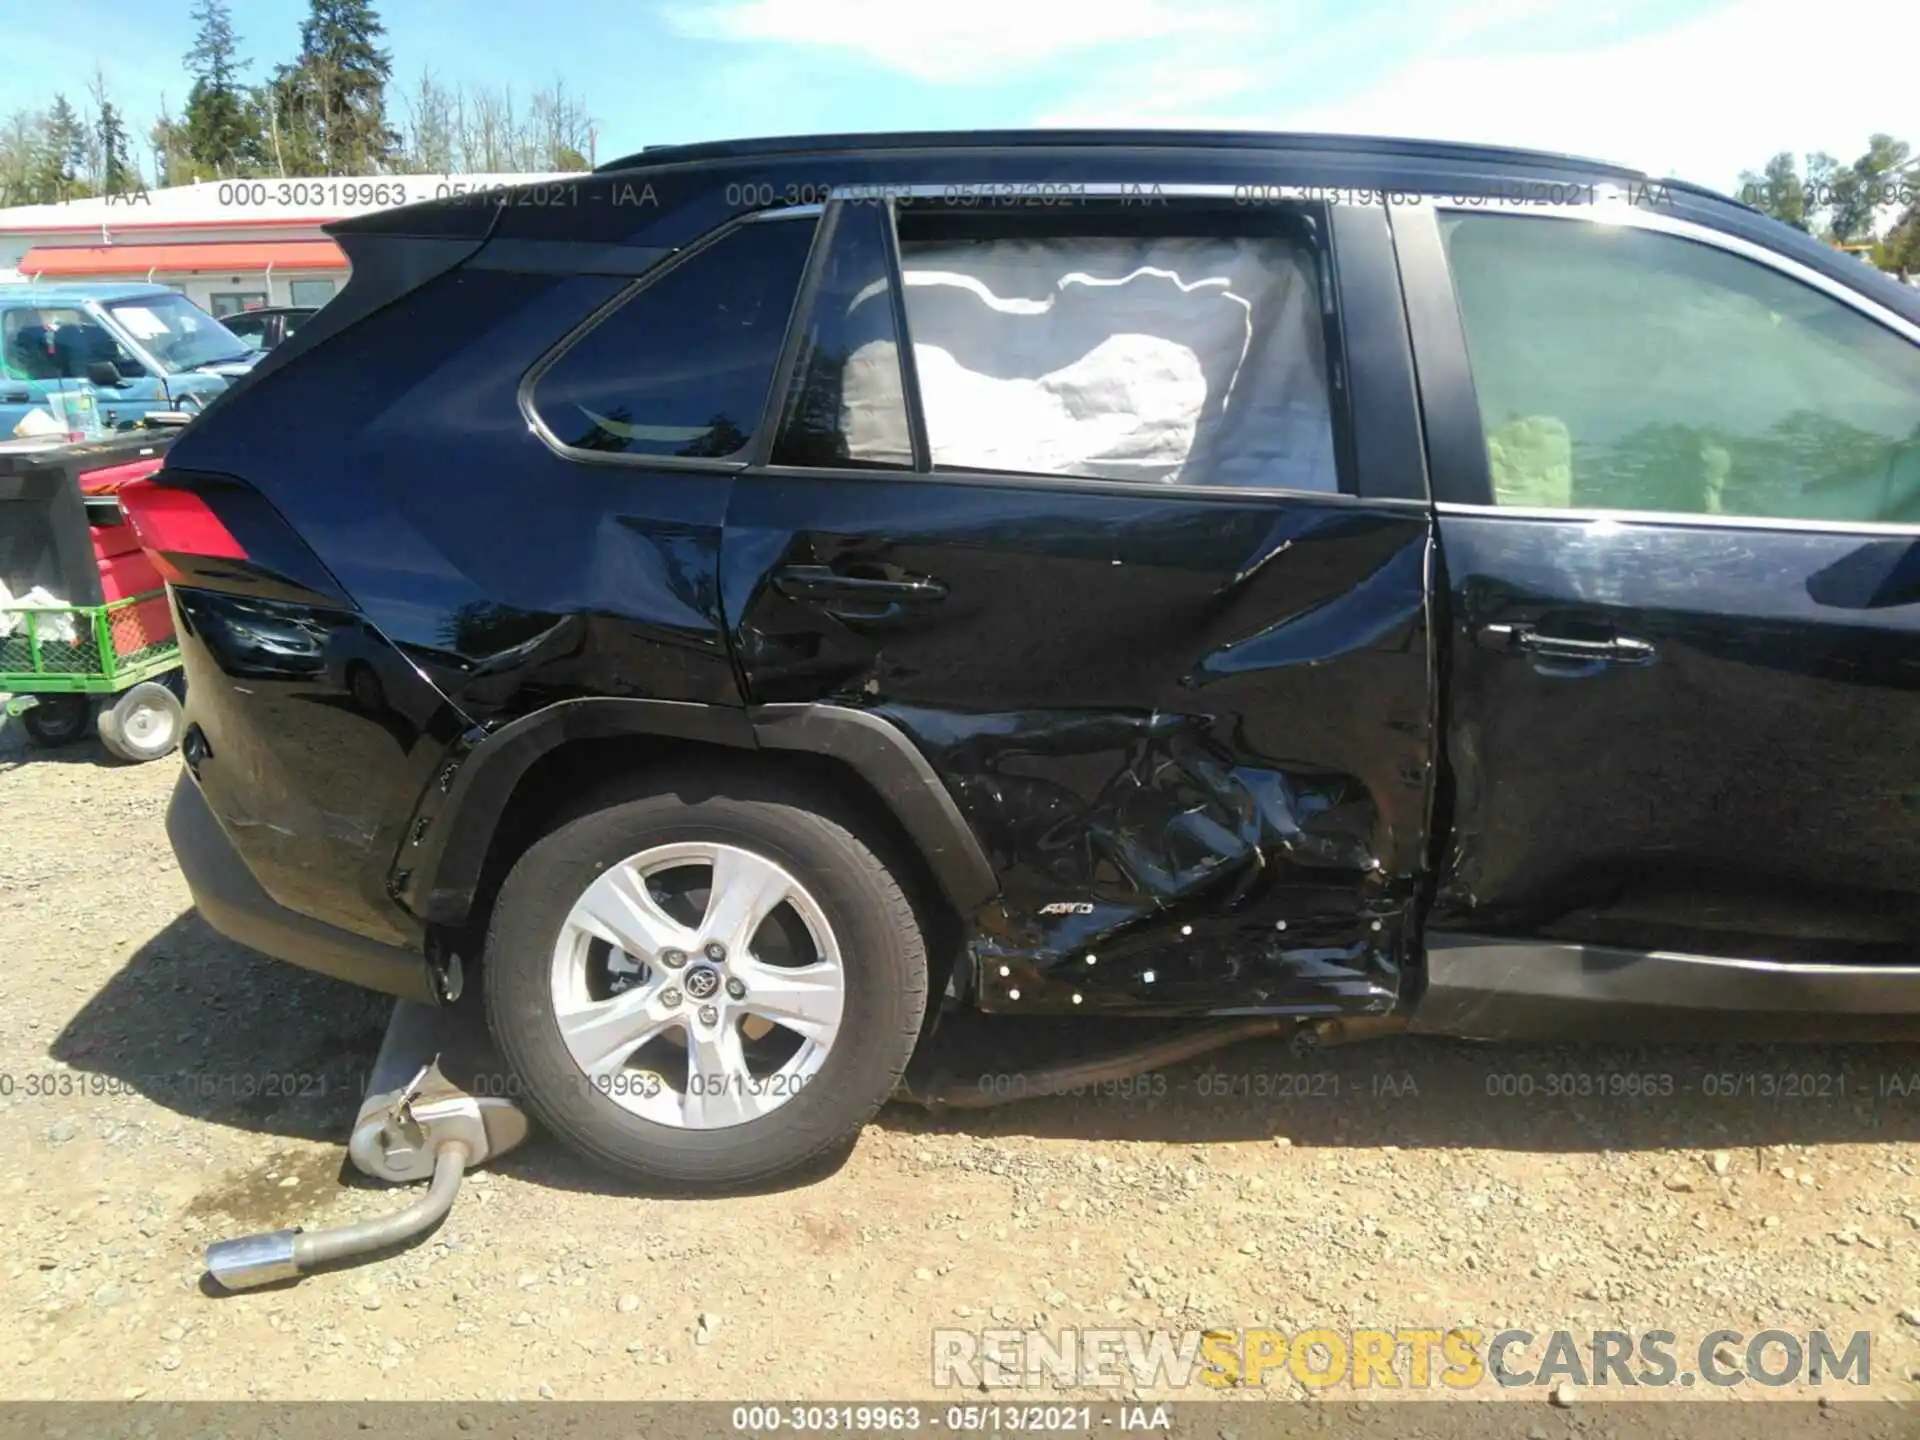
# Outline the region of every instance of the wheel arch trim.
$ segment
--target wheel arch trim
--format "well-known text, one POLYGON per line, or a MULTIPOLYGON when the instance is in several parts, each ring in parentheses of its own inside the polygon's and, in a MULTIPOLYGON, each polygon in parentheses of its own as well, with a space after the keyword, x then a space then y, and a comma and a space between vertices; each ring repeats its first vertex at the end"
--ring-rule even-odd
POLYGON ((747 752, 781 750, 834 759, 856 772, 910 837, 948 900, 964 915, 998 892, 998 882, 977 837, 930 763, 899 726, 871 712, 828 704, 780 704, 743 708, 694 702, 614 697, 590 697, 556 702, 490 732, 475 728, 457 742, 416 806, 389 875, 389 892, 431 925, 459 926, 468 919, 500 821, 528 772, 543 757, 575 741, 629 737, 695 741, 747 752))

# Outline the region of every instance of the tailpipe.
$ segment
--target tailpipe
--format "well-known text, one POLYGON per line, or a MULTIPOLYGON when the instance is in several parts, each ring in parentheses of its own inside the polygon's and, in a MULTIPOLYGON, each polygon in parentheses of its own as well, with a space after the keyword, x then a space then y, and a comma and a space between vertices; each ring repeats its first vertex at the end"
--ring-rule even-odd
POLYGON ((381 1218, 317 1232, 286 1229, 217 1242, 205 1250, 207 1271, 221 1287, 232 1292, 293 1280, 322 1266, 392 1248, 424 1234, 450 1211, 465 1171, 523 1142, 529 1131, 527 1116, 508 1098, 482 1092, 500 1089, 498 1063, 479 1028, 461 1011, 401 1000, 394 1008, 347 1150, 356 1167, 369 1176, 392 1183, 429 1181, 425 1194, 408 1207, 381 1218), (441 1070, 442 1057, 468 1084, 456 1084, 441 1070))
POLYGON ((282 1230, 214 1243, 205 1250, 207 1271, 226 1290, 237 1291, 295 1279, 327 1264, 396 1246, 417 1237, 441 1220, 450 1210, 469 1160, 468 1148, 457 1140, 441 1145, 435 1156, 432 1178, 425 1194, 413 1204, 388 1216, 323 1231, 282 1230))

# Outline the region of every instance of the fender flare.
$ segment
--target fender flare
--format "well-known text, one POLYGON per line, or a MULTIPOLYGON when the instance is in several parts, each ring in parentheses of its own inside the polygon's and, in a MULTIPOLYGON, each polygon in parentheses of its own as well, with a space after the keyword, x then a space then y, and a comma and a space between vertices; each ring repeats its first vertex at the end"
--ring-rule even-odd
POLYGON ((882 715, 830 704, 776 704, 745 708, 668 700, 599 697, 559 701, 492 731, 470 730, 454 748, 417 807, 390 876, 389 889, 418 917, 431 924, 458 926, 468 918, 499 821, 528 771, 541 757, 572 741, 628 736, 691 740, 747 751, 789 751, 823 756, 845 764, 859 775, 915 843, 944 895, 963 916, 998 893, 998 882, 981 844, 942 780, 907 734, 882 715))

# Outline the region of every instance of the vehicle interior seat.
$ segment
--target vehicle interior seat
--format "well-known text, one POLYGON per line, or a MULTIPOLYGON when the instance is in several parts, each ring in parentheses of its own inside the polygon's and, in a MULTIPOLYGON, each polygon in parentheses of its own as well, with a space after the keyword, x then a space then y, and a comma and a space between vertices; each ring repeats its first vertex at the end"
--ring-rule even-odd
POLYGON ((47 380, 60 378, 58 361, 49 348, 49 331, 45 325, 33 324, 19 327, 7 344, 7 357, 9 365, 27 380, 47 380))
POLYGON ((54 334, 54 346, 61 374, 68 378, 85 378, 88 366, 95 361, 114 361, 116 357, 113 340, 99 325, 63 325, 54 334))

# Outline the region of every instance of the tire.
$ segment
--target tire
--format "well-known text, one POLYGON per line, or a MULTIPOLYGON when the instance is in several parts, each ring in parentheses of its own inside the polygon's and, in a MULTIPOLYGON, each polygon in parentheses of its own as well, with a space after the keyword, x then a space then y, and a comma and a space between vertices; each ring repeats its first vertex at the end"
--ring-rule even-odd
POLYGON ((99 733, 104 746, 117 758, 132 763, 142 763, 165 757, 177 748, 183 727, 181 702, 169 685, 147 680, 129 688, 99 713, 99 733))
POLYGON ((651 793, 607 803, 558 827, 524 853, 503 883, 489 927, 481 975, 489 1024, 535 1115, 565 1143, 614 1172, 639 1180, 708 1191, 758 1186, 788 1173, 851 1140, 892 1094, 913 1050, 926 1003, 927 961, 920 925, 897 879, 861 838, 825 812, 831 802, 779 779, 743 772, 662 777, 651 793), (562 1011, 606 1022, 614 1001, 637 1007, 654 1039, 625 1052, 626 1031, 563 1032, 562 1011), (726 897, 784 895, 763 921, 727 922, 734 899, 714 907, 716 892, 726 897), (580 920, 595 905, 624 929, 625 947, 580 920), (600 1057, 592 1077, 576 1046, 600 1057), (765 1017, 785 1008, 794 1029, 765 1017), (717 959, 706 946, 736 939, 717 959), (822 997, 837 984, 838 1008, 822 997), (619 995, 595 987, 628 984, 619 995))
POLYGON ((356 660, 348 665, 346 672, 347 689, 356 707, 366 714, 381 714, 388 708, 382 683, 371 665, 364 661, 356 660))
POLYGON ((57 747, 72 743, 84 737, 91 719, 93 702, 89 696, 77 694, 52 694, 42 696, 36 704, 22 712, 19 718, 29 738, 42 747, 57 747))

